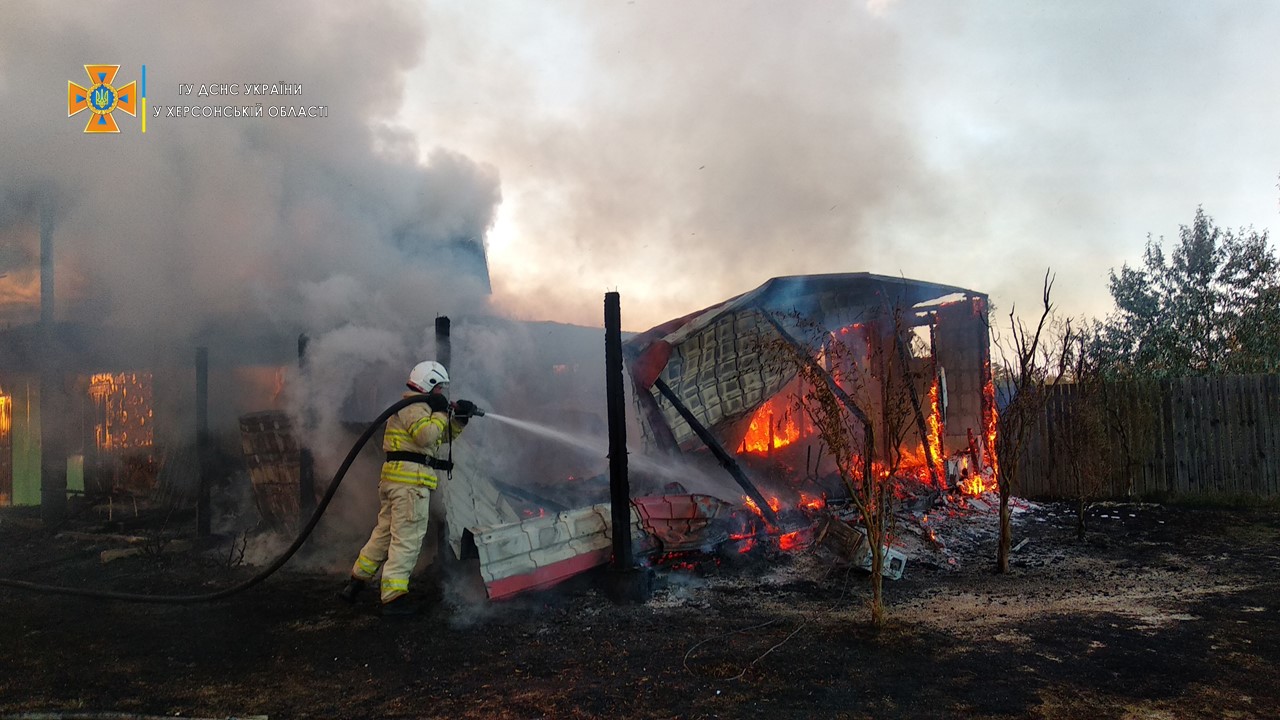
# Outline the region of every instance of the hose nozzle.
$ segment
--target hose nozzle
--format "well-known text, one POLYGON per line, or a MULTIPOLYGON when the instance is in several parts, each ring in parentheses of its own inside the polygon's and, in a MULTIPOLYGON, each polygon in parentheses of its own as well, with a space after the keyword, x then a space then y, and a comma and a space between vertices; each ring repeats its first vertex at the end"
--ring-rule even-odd
POLYGON ((485 415, 485 410, 468 401, 459 401, 451 404, 451 409, 455 414, 459 414, 459 403, 467 403, 463 406, 470 405, 465 409, 469 410, 465 414, 470 417, 481 417, 485 415))

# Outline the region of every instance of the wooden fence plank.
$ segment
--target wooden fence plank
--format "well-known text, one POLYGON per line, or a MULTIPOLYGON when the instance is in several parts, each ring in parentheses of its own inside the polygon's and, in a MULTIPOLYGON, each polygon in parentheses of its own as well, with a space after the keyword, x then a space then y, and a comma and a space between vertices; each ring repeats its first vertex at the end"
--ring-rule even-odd
POLYGON ((1204 492, 1216 495, 1222 492, 1222 478, 1218 462, 1220 458, 1220 440, 1219 436, 1220 422, 1213 390, 1214 383, 1208 378, 1200 377, 1197 381, 1200 418, 1199 427, 1203 428, 1203 446, 1204 492))
POLYGON ((1222 422, 1224 446, 1225 453, 1221 463, 1224 472, 1225 491, 1237 497, 1240 493, 1239 489, 1240 469, 1239 416, 1235 400, 1238 395, 1237 389, 1239 377, 1226 377, 1223 382, 1217 385, 1222 422))
POLYGON ((1203 491, 1204 474, 1202 466, 1203 457, 1199 445, 1204 435, 1199 431, 1198 402, 1198 378, 1185 378, 1180 381, 1181 389, 1179 395, 1182 405, 1182 422, 1181 426, 1182 440, 1187 464, 1186 481, 1180 492, 1190 494, 1196 494, 1203 491))
POLYGON ((1263 376, 1256 380, 1256 391, 1252 398, 1252 416, 1255 423, 1254 436, 1256 459, 1259 470, 1257 477, 1255 493, 1265 497, 1272 482, 1273 468, 1276 460, 1270 453, 1270 438, 1274 433, 1274 421, 1268 410, 1268 396, 1270 389, 1271 377, 1263 376))
POLYGON ((1245 407, 1245 400, 1249 376, 1236 377, 1233 387, 1232 408, 1235 419, 1234 435, 1237 446, 1235 457, 1236 468, 1236 479, 1235 486, 1238 493, 1242 496, 1249 496, 1249 480, 1253 472, 1251 461, 1251 429, 1245 407))
POLYGON ((1228 453, 1223 401, 1221 392, 1223 384, 1220 379, 1211 379, 1206 378, 1204 384, 1207 410, 1209 414, 1208 423, 1210 430, 1210 450, 1209 466, 1213 474, 1212 483, 1215 493, 1229 494, 1224 461, 1228 453))
POLYGON ((1241 492, 1246 495, 1253 496, 1261 486, 1258 481, 1262 471, 1262 465, 1260 461, 1260 448, 1258 442, 1258 425, 1255 407, 1257 397, 1263 390, 1260 376, 1250 376, 1241 379, 1240 399, 1242 450, 1242 465, 1247 469, 1241 485, 1241 492))
POLYGON ((1187 478, 1187 463, 1184 452, 1179 452, 1184 446, 1185 438, 1181 437, 1181 414, 1183 410, 1180 393, 1174 391, 1181 388, 1171 380, 1161 380, 1160 387, 1165 405, 1166 441, 1169 445, 1170 474, 1166 489, 1172 492, 1181 492, 1185 486, 1185 478, 1187 478))
POLYGON ((1244 471, 1244 423, 1240 402, 1242 377, 1227 377, 1222 385, 1223 412, 1230 452, 1223 466, 1228 473, 1227 492, 1237 496, 1243 495, 1242 482, 1244 471))
POLYGON ((1166 457, 1164 436, 1163 415, 1160 405, 1159 385, 1155 382, 1144 381, 1144 392, 1147 405, 1145 412, 1149 413, 1152 433, 1150 446, 1152 451, 1148 464, 1151 472, 1147 493, 1152 493, 1168 484, 1165 478, 1164 462, 1166 457))
POLYGON ((1280 441, 1280 410, 1277 406, 1277 390, 1280 385, 1280 378, 1274 375, 1263 377, 1263 388, 1259 400, 1259 420, 1262 426, 1261 440, 1262 444, 1263 488, 1264 497, 1274 497, 1280 494, 1280 456, 1277 452, 1280 441))

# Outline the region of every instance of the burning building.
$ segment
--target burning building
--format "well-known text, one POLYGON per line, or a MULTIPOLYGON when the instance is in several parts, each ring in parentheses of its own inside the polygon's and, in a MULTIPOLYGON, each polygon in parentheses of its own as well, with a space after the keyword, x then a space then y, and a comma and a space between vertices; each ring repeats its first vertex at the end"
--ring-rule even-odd
POLYGON ((859 413, 873 428, 877 446, 869 450, 882 461, 897 453, 896 470, 938 490, 961 489, 981 493, 985 469, 992 464, 994 416, 991 387, 985 295, 961 288, 865 273, 774 278, 756 290, 644 332, 627 342, 631 373, 649 442, 663 453, 733 452, 739 463, 758 466, 764 458, 782 464, 792 478, 823 476, 821 439, 793 400, 801 393, 795 367, 769 358, 780 343, 803 350, 822 364, 821 336, 837 339, 852 352, 854 366, 842 370, 845 381, 862 385, 859 413), (884 398, 884 380, 894 369, 911 380, 904 418, 896 418, 884 398), (817 333, 820 347, 807 347, 817 333))
MULTIPOLYGON (((785 551, 812 542, 815 514, 845 491, 832 477, 832 459, 810 419, 796 409, 794 398, 804 391, 794 369, 769 359, 769 348, 785 342, 801 348, 802 329, 841 338, 857 359, 839 375, 862 383, 858 412, 882 439, 870 450, 881 465, 896 452, 895 472, 920 492, 980 492, 992 482, 993 416, 985 295, 964 288, 862 273, 776 278, 753 291, 631 337, 624 346, 637 411, 631 421, 647 452, 630 456, 634 480, 630 530, 635 546, 657 558, 708 548, 746 553, 762 538, 785 551), (910 401, 897 419, 878 391, 892 365, 911 379, 910 401), (706 467, 718 464, 721 483, 705 487, 706 467)), ((458 557, 476 557, 491 598, 546 586, 609 560, 611 527, 604 476, 556 481, 513 477, 497 465, 500 454, 464 435, 458 449, 474 461, 458 465, 447 494, 450 545, 458 557)), ((815 363, 831 362, 820 351, 807 350, 815 363)))

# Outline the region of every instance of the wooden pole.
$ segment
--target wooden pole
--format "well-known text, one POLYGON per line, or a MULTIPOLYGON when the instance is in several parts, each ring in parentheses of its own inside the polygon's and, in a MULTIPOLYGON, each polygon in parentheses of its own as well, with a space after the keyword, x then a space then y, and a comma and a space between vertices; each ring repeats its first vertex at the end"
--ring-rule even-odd
POLYGON ((195 359, 196 379, 196 436, 198 483, 197 506, 197 534, 203 538, 211 534, 211 509, 209 468, 208 427, 208 347, 197 347, 195 359))
POLYGON ((616 291, 605 294, 605 309, 604 313, 607 411, 609 442, 609 458, 613 559, 613 570, 625 570, 632 568, 634 564, 630 532, 631 519, 626 437, 625 402, 621 343, 620 296, 616 291))
POLYGON ((451 341, 450 337, 451 325, 450 319, 446 316, 440 316, 435 319, 436 355, 436 361, 443 365, 447 371, 452 369, 451 360, 451 341))
POLYGON ((55 525, 65 519, 67 507, 66 429, 68 422, 61 351, 56 342, 54 318, 55 300, 54 287, 53 228, 51 208, 46 204, 40 210, 40 276, 41 280, 40 333, 41 362, 39 408, 40 412, 40 459, 41 519, 46 526, 55 525))
MULTIPOLYGON (((299 449, 299 480, 298 485, 299 513, 298 522, 300 523, 314 511, 316 503, 314 472, 314 458, 307 441, 311 436, 311 414, 308 410, 296 435, 299 449)), ((304 333, 299 335, 297 347, 299 371, 305 372, 307 365, 307 351, 310 338, 304 333)))

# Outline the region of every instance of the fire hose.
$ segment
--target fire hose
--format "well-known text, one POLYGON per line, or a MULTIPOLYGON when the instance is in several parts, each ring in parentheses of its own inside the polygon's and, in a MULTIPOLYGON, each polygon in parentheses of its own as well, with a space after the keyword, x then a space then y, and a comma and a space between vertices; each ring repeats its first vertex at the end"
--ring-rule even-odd
MULTIPOLYGON (((352 447, 335 473, 325 493, 308 520, 291 545, 267 567, 252 577, 236 585, 217 591, 194 595, 150 595, 118 592, 61 586, 52 586, 0 577, 0 587, 8 587, 46 593, 60 594, 103 599, 162 604, 193 604, 220 600, 248 589, 259 584, 283 567, 301 547, 316 527, 349 469, 360 452, 380 426, 393 415, 409 405, 426 402, 428 395, 410 395, 391 405, 370 423, 352 447)), ((477 416, 483 416, 485 412, 477 408, 472 413, 477 416)))

